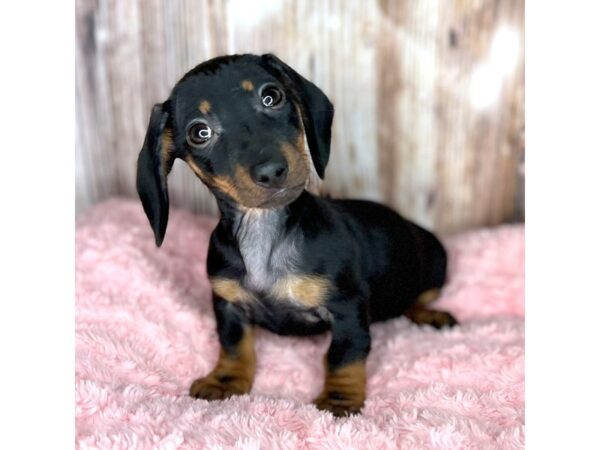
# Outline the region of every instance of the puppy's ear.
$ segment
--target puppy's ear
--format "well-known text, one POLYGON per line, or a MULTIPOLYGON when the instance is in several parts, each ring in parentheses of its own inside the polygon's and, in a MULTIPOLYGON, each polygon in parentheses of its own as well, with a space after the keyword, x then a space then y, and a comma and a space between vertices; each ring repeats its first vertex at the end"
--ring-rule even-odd
POLYGON ((298 99, 307 140, 314 166, 319 177, 323 180, 326 165, 329 161, 331 137, 331 127, 334 114, 334 107, 325 94, 315 85, 303 77, 273 54, 266 54, 261 56, 268 66, 273 68, 282 76, 288 80, 288 84, 294 89, 298 99))
POLYGON ((156 245, 160 246, 164 238, 169 214, 169 202, 167 184, 167 176, 171 169, 174 161, 173 152, 172 132, 168 126, 169 118, 169 105, 168 101, 163 104, 155 104, 152 110, 148 127, 143 145, 138 157, 136 187, 144 209, 154 233, 156 245))

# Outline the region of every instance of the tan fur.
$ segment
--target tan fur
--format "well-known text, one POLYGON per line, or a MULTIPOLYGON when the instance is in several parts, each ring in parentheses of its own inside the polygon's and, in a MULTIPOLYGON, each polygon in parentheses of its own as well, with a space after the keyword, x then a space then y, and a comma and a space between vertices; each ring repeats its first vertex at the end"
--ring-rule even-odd
MULTIPOLYGON (((215 188, 232 198, 240 207, 251 208, 259 207, 269 201, 271 193, 267 190, 260 187, 253 181, 247 168, 240 165, 235 165, 233 177, 218 175, 214 175, 207 173, 201 168, 196 163, 192 155, 187 155, 184 160, 201 180, 211 188, 215 188)), ((302 147, 304 143, 304 138, 301 134, 294 143, 286 142, 281 143, 281 150, 288 164, 289 172, 286 186, 299 186, 306 184, 309 172, 310 162, 302 147)))
POLYGON ((315 195, 319 196, 324 195, 323 182, 317 173, 310 153, 305 134, 304 123, 304 119, 301 108, 298 104, 294 104, 297 114, 300 119, 301 128, 301 132, 297 140, 296 146, 298 150, 302 152, 304 161, 308 168, 308 176, 307 176, 305 189, 315 195))
POLYGON ((241 204, 242 202, 236 186, 231 178, 224 176, 215 176, 207 173, 198 166, 191 155, 187 155, 185 159, 186 162, 198 177, 207 185, 218 189, 232 198, 232 199, 241 204))
POLYGON ((420 294, 417 299, 416 305, 421 306, 425 306, 431 303, 437 299, 440 295, 440 289, 438 288, 435 288, 428 290, 420 294))
MULTIPOLYGON (((323 305, 332 287, 330 281, 323 277, 314 275, 300 276, 302 275, 289 275, 276 282, 269 292, 269 294, 273 299, 283 301, 296 301, 307 307, 315 307, 323 305)), ((256 300, 255 295, 243 287, 237 280, 220 277, 210 277, 213 292, 224 299, 233 303, 242 303, 256 300)), ((259 214, 261 210, 256 209, 248 210, 259 214)))
POLYGON ((246 201, 239 202, 245 206, 254 207, 267 200, 265 196, 265 191, 254 183, 247 168, 245 168, 238 164, 234 169, 234 178, 239 188, 244 193, 240 196, 246 201))
POLYGON ((330 411, 336 416, 358 413, 364 404, 366 396, 366 367, 365 360, 361 360, 349 364, 343 367, 331 371, 327 370, 324 387, 321 393, 314 402, 319 409, 330 411))
POLYGON ((402 313, 413 322, 419 325, 430 325, 436 328, 441 328, 444 326, 452 326, 457 323, 455 318, 450 314, 448 312, 429 309, 423 306, 415 305, 402 313))
POLYGON ((286 300, 290 299, 301 303, 305 306, 310 307, 316 307, 324 304, 328 293, 332 287, 331 283, 324 277, 312 275, 307 276, 289 275, 277 281, 271 290, 271 294, 275 299, 286 300))
POLYGON ((200 104, 199 105, 199 109, 202 114, 206 114, 205 115, 209 113, 211 109, 211 103, 206 100, 202 100, 200 104))
POLYGON ((166 127, 162 134, 161 149, 161 157, 162 165, 164 172, 165 177, 169 174, 173 164, 173 155, 172 157, 173 148, 172 131, 166 127))
POLYGON ((222 348, 215 368, 205 377, 195 380, 190 387, 190 395, 197 398, 202 398, 212 400, 228 398, 233 395, 239 395, 247 393, 251 390, 253 382, 256 364, 256 359, 254 347, 254 342, 253 329, 249 327, 245 327, 243 336, 234 352, 228 353, 222 348))
POLYGON ((247 91, 251 91, 255 88, 254 87, 253 83, 249 80, 243 80, 241 84, 242 88, 247 91))
POLYGON ((306 184, 308 179, 311 163, 308 157, 303 150, 304 142, 304 135, 300 134, 296 139, 296 142, 283 142, 281 145, 281 150, 287 162, 289 171, 288 180, 288 184, 293 185, 306 184))
POLYGON ((242 303, 252 301, 254 298, 253 294, 242 287, 240 283, 236 280, 219 277, 212 277, 210 280, 212 288, 215 294, 228 301, 234 303, 242 303))
POLYGON ((236 185, 234 180, 229 177, 225 176, 212 176, 211 179, 212 185, 214 186, 222 192, 226 194, 233 199, 236 203, 242 203, 242 197, 237 186, 236 185))

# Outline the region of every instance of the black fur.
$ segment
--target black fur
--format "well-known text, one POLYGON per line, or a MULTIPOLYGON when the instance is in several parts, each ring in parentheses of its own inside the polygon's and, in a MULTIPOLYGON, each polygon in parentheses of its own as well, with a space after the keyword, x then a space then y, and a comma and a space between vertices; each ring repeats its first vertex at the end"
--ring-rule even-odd
POLYGON ((155 105, 152 111, 148 128, 143 147, 138 158, 137 189, 145 211, 149 219, 155 235, 156 245, 160 246, 163 240, 168 220, 169 204, 167 185, 166 181, 167 169, 163 165, 160 154, 162 146, 161 141, 168 117, 168 113, 164 109, 163 105, 155 105))
MULTIPOLYGON (((446 273, 446 252, 434 235, 382 205, 368 201, 324 199, 292 186, 281 193, 281 200, 271 200, 273 192, 253 186, 254 197, 248 196, 248 202, 258 202, 255 197, 264 196, 265 202, 250 207, 276 211, 277 228, 270 241, 274 248, 281 242, 294 242, 298 256, 293 268, 296 274, 323 276, 333 287, 321 306, 308 307, 272 298, 266 290, 253 289, 257 301, 239 305, 214 295, 214 305, 220 341, 224 350, 233 352, 242 336, 244 325, 255 324, 279 334, 308 335, 332 330, 332 343, 327 355, 328 368, 332 370, 367 357, 371 343, 369 328, 371 323, 399 316, 414 304, 420 293, 444 285, 446 273)), ((167 154, 190 161, 201 169, 204 181, 215 195, 222 217, 211 237, 207 263, 208 276, 238 281, 249 289, 246 283, 247 269, 240 247, 240 230, 247 205, 240 205, 232 191, 219 187, 213 178, 228 177, 240 192, 245 188, 237 182, 236 167, 248 169, 281 157, 281 143, 290 143, 305 133, 311 159, 319 176, 323 179, 329 158, 333 106, 320 90, 273 55, 233 55, 207 61, 186 74, 173 90, 167 102, 154 108, 145 142, 138 161, 138 191, 159 245, 163 241, 168 213, 166 175, 173 161, 164 162, 160 137, 166 128, 172 135, 172 147, 167 154), (186 141, 187 124, 201 117, 205 117, 215 134, 206 148, 195 148, 186 141), (284 104, 276 110, 263 108, 257 91, 263 83, 275 83, 285 94, 284 104), (197 106, 204 99, 210 104, 210 113, 202 114, 197 106), (250 92, 240 87, 244 80, 250 80, 255 88, 250 92)))

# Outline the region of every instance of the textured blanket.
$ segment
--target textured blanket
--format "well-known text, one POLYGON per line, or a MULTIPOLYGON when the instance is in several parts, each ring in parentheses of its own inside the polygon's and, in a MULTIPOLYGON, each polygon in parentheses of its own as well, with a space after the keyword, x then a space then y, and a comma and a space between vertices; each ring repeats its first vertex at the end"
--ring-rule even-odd
POLYGON ((456 328, 437 331, 429 327, 417 327, 403 317, 372 326, 372 348, 367 365, 367 400, 362 415, 339 419, 318 410, 309 403, 319 393, 324 375, 321 359, 328 345, 329 335, 307 338, 280 337, 265 331, 257 331, 257 374, 251 394, 217 402, 191 399, 187 394, 191 381, 211 371, 218 357, 218 344, 205 269, 206 249, 215 220, 172 209, 164 245, 158 250, 139 202, 127 200, 111 200, 95 207, 78 220, 76 232, 76 438, 77 448, 341 449, 444 448, 523 448, 524 436, 524 227, 515 225, 477 231, 445 239, 450 254, 449 281, 436 307, 452 312, 462 324, 456 328))

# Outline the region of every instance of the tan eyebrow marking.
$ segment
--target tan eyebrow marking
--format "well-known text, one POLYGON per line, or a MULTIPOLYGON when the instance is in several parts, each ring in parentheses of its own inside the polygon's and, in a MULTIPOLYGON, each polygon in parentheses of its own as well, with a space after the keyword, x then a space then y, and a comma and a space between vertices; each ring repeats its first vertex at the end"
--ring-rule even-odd
POLYGON ((204 114, 206 114, 210 111, 211 107, 211 103, 206 100, 202 100, 199 106, 199 110, 204 114))
POLYGON ((255 88, 254 87, 253 83, 249 80, 243 80, 241 84, 242 88, 247 91, 251 91, 255 88))

